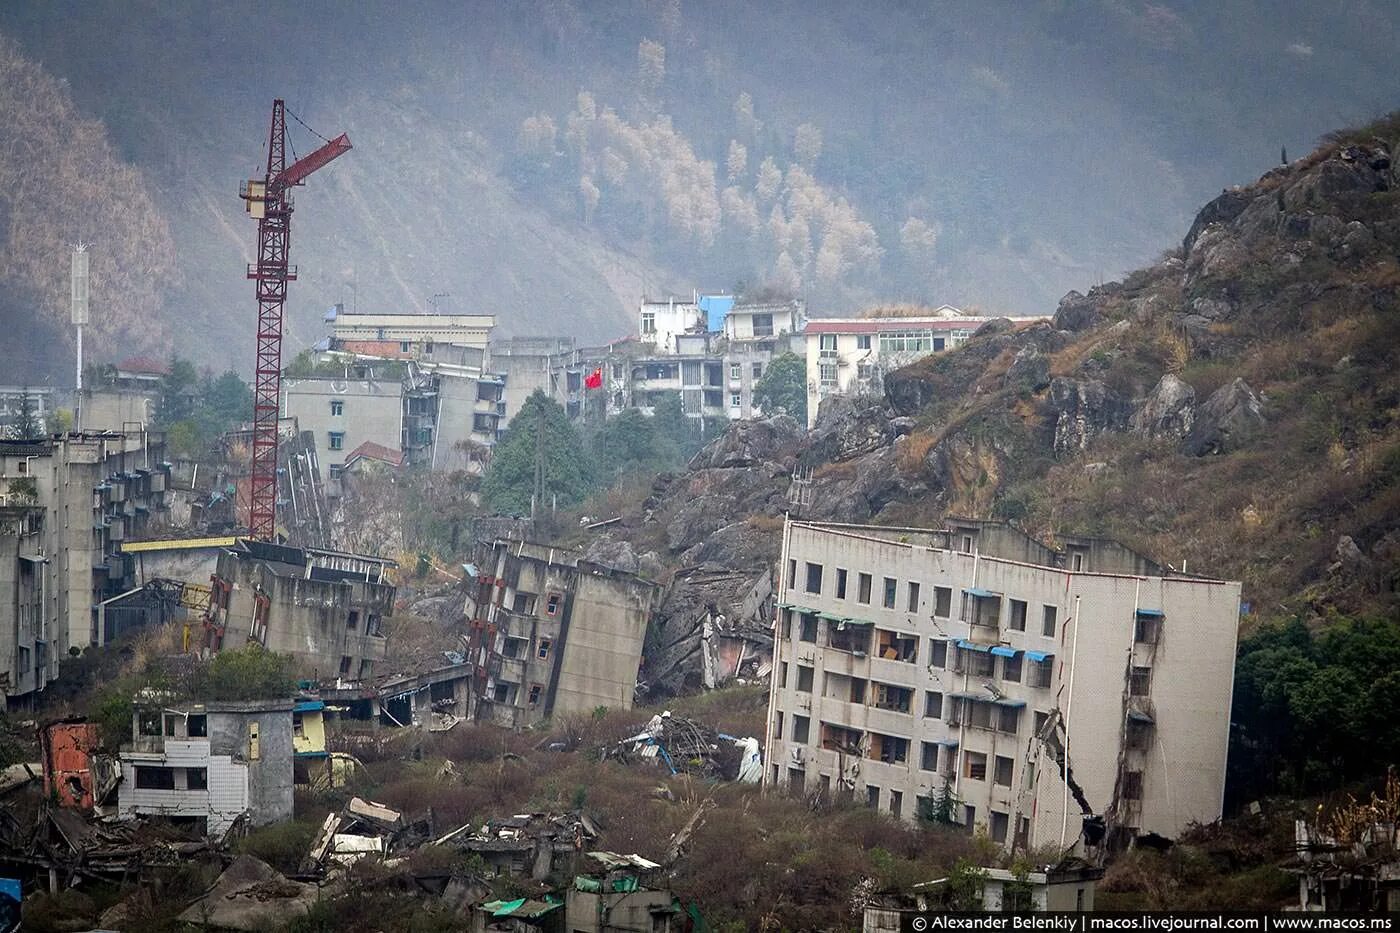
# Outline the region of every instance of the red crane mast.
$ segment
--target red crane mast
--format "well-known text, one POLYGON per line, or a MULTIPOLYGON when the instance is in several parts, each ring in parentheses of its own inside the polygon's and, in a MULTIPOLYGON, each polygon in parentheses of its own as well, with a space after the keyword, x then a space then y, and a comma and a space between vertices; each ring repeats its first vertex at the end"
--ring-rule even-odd
POLYGON ((286 166, 286 111, 283 99, 273 101, 266 174, 262 179, 249 180, 241 193, 248 213, 259 221, 257 261, 247 266, 247 278, 255 280, 258 310, 249 528, 252 539, 274 540, 276 518, 278 425, 280 406, 281 343, 287 283, 297 278, 296 267, 289 264, 290 221, 293 205, 290 189, 352 147, 347 135, 342 134, 291 165, 286 166))

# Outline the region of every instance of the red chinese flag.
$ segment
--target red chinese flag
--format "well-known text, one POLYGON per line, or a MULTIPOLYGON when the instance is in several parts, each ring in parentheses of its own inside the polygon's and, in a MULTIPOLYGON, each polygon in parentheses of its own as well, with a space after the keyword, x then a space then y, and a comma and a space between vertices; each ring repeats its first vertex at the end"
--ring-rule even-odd
POLYGON ((601 388, 603 375, 601 366, 585 377, 584 385, 588 389, 594 389, 601 388))

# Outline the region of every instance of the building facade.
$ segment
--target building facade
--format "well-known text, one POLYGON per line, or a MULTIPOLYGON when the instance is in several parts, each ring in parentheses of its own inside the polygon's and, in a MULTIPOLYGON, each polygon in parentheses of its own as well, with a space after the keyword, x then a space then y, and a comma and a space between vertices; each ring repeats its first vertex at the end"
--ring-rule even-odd
POLYGON ((524 727, 553 715, 588 713, 600 707, 627 710, 632 706, 648 623, 659 598, 659 587, 634 575, 586 562, 573 550, 518 541, 483 543, 478 552, 478 572, 465 606, 472 630, 466 659, 477 669, 469 709, 475 719, 513 728, 524 727))
POLYGON ((1211 822, 1221 814, 1241 584, 1143 572, 1156 566, 1126 548, 1082 538, 1074 550, 1051 550, 993 523, 962 522, 938 531, 792 523, 785 528, 764 783, 801 792, 851 796, 907 820, 939 811, 1009 848, 1119 844, 1145 832, 1174 837, 1192 821, 1211 822))
POLYGON ((207 835, 222 836, 239 817, 246 816, 255 827, 293 818, 293 703, 292 699, 177 705, 170 705, 152 696, 139 698, 133 715, 131 744, 123 746, 119 754, 122 777, 118 798, 118 818, 162 817, 191 825, 207 835))
POLYGON ((446 314, 346 314, 340 305, 326 313, 326 322, 331 325, 331 349, 353 354, 386 359, 407 359, 430 360, 441 357, 443 362, 464 362, 463 358, 449 347, 477 350, 477 360, 488 345, 495 322, 495 315, 446 314))
POLYGON ((212 651, 256 642, 268 650, 291 655, 316 678, 362 681, 372 677, 375 664, 385 657, 386 645, 380 622, 392 613, 395 589, 384 574, 395 565, 392 560, 309 548, 294 548, 242 539, 235 547, 222 551, 211 584, 210 604, 205 620, 205 647, 212 651))

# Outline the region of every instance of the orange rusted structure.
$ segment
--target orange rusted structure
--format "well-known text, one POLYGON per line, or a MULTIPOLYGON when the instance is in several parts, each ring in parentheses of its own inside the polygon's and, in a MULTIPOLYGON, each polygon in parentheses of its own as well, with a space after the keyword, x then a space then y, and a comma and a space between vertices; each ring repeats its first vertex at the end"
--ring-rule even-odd
POLYGON ((91 810, 94 804, 91 756, 99 746, 99 734, 97 725, 81 720, 64 720, 43 725, 38 732, 42 757, 45 796, 63 807, 91 810))

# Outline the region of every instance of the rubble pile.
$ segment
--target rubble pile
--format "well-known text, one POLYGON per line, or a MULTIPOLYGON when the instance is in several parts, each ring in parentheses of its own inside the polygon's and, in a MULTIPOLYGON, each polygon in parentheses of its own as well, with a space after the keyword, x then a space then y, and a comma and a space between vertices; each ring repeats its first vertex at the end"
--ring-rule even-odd
POLYGON ((701 723, 665 711, 652 717, 643 731, 603 750, 603 757, 625 763, 645 761, 667 768, 672 775, 682 773, 720 780, 757 783, 761 776, 761 755, 758 739, 751 737, 741 738, 718 732, 701 723))

